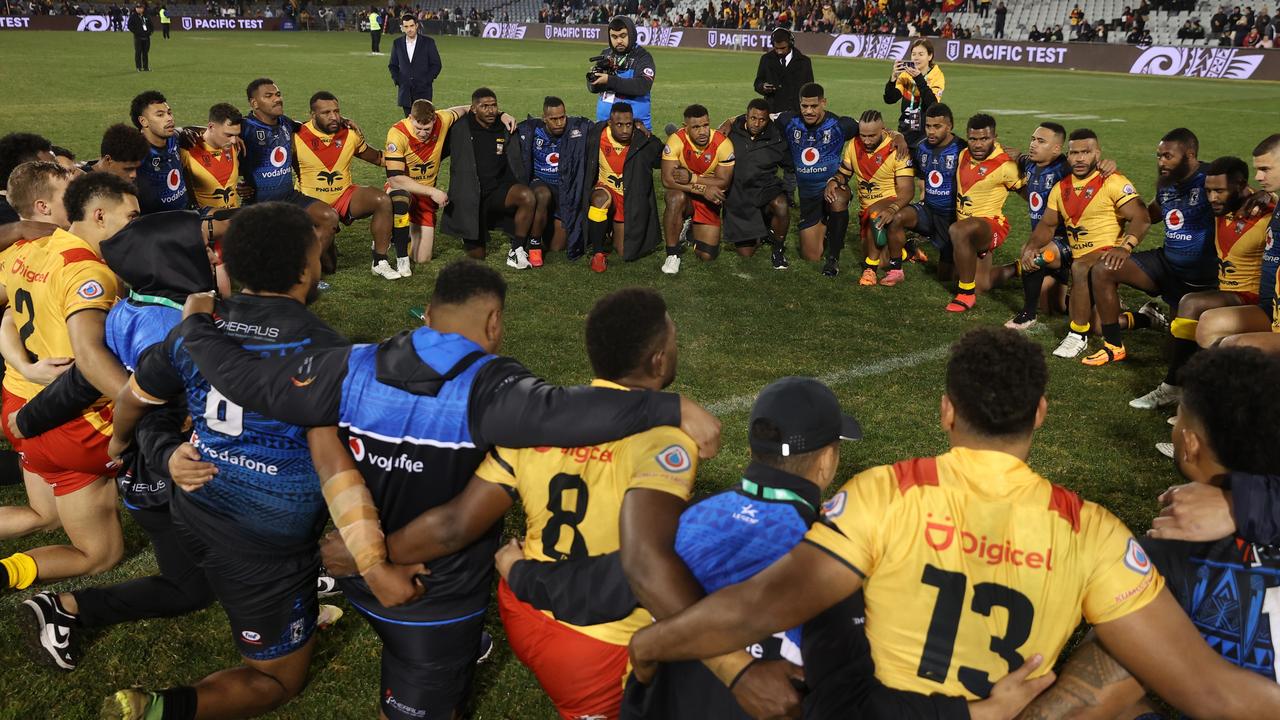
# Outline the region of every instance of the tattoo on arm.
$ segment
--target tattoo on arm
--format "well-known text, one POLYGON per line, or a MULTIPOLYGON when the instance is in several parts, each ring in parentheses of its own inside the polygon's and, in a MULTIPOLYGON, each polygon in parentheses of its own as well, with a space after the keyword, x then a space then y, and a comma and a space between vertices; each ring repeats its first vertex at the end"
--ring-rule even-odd
POLYGON ((1020 716, 1023 720, 1047 720, 1072 716, 1073 712, 1113 703, 1120 703, 1117 711, 1130 704, 1137 699, 1124 700, 1113 693, 1125 691, 1120 685, 1127 684, 1132 688, 1125 696, 1135 694, 1140 697, 1143 691, 1130 674, 1091 637, 1082 643, 1072 655, 1053 686, 1038 697, 1020 716))

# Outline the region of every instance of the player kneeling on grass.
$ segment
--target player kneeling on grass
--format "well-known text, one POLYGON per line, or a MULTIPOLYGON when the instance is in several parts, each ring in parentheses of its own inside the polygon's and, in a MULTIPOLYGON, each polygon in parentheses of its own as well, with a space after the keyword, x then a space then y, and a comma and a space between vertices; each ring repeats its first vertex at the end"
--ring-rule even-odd
MULTIPOLYGON (((592 272, 604 272, 607 268, 607 238, 612 235, 613 248, 628 262, 653 252, 661 241, 661 225, 658 219, 656 197, 652 181, 652 169, 659 165, 662 145, 641 126, 636 125, 631 106, 619 101, 613 105, 607 121, 598 122, 588 134, 583 202, 587 209, 587 240, 592 272)), ((676 254, 679 248, 667 247, 668 256, 676 254)))
MULTIPOLYGON (((1103 636, 1086 638, 1063 667, 1057 683, 1028 709, 1027 717, 1059 717, 1134 718, 1161 717, 1145 700, 1147 687, 1197 718, 1242 716, 1256 718, 1277 716, 1275 701, 1260 702, 1255 687, 1274 693, 1277 679, 1275 662, 1274 599, 1280 587, 1280 560, 1270 535, 1258 533, 1270 520, 1237 531, 1222 502, 1227 527, 1208 534, 1163 516, 1156 519, 1151 535, 1196 536, 1197 542, 1144 538, 1139 551, 1126 556, 1126 562, 1139 562, 1162 574, 1184 617, 1171 619, 1186 627, 1188 617, 1203 638, 1182 638, 1170 655, 1145 659, 1139 665, 1122 658, 1127 648, 1103 636), (1167 683, 1191 683, 1227 697, 1228 705, 1212 705, 1206 697, 1203 712, 1194 712, 1150 683, 1143 669, 1157 670, 1167 683), (1257 705, 1236 707, 1252 696, 1257 705), (1195 655, 1208 659, 1195 663, 1195 655)), ((1280 422, 1280 359, 1252 349, 1209 349, 1188 361, 1183 374, 1185 390, 1172 437, 1177 469, 1190 484, 1174 487, 1161 498, 1212 497, 1215 489, 1230 481, 1275 483, 1278 479, 1264 477, 1280 468, 1280 445, 1274 442, 1274 429, 1280 422)), ((1136 647, 1148 647, 1153 635, 1134 636, 1136 647)))
POLYGON ((964 312, 974 307, 977 292, 989 290, 992 255, 1006 240, 1010 228, 1003 207, 1010 191, 1019 189, 1023 182, 1017 164, 997 141, 996 120, 988 114, 978 114, 971 117, 966 125, 968 146, 958 157, 956 219, 950 229, 957 279, 956 295, 945 309, 949 312, 964 312))
POLYGON ((1224 157, 1211 162, 1205 170, 1204 188, 1215 216, 1214 239, 1219 269, 1217 290, 1188 293, 1177 304, 1177 315, 1170 324, 1171 356, 1166 377, 1155 390, 1129 402, 1131 407, 1151 410, 1178 403, 1180 395, 1179 372, 1197 350, 1196 337, 1200 317, 1212 308, 1257 306, 1263 252, 1267 236, 1267 221, 1272 207, 1263 206, 1265 212, 1251 216, 1241 207, 1250 192, 1248 185, 1248 166, 1240 158, 1224 157))
MULTIPOLYGON (((966 142, 955 135, 953 113, 947 104, 937 103, 925 109, 924 128, 925 137, 912 149, 915 175, 922 180, 923 192, 921 200, 901 208, 895 213, 888 231, 890 237, 909 229, 929 241, 940 251, 937 265, 939 278, 949 280, 954 270, 953 252, 950 236, 950 226, 955 222, 956 204, 956 170, 960 154, 967 146, 966 142)), ((913 261, 924 262, 924 253, 918 249, 911 253, 913 261)))
MULTIPOLYGON (((681 258, 671 250, 679 251, 682 223, 691 218, 695 253, 701 261, 715 260, 720 253, 721 231, 721 210, 734 173, 735 160, 733 143, 718 130, 711 129, 708 109, 698 103, 684 109, 684 127, 670 135, 663 150, 661 162, 662 182, 666 190, 666 208, 664 216, 664 226, 667 254, 661 271, 670 275, 679 273, 681 258)), ((754 255, 754 241, 734 246, 740 256, 754 255)))
POLYGON ((432 259, 435 231, 439 210, 450 201, 447 192, 437 186, 447 132, 457 119, 469 110, 468 105, 439 110, 428 100, 413 101, 409 116, 388 129, 384 154, 387 179, 384 189, 391 198, 394 216, 393 240, 396 244, 397 258, 396 272, 402 277, 412 276, 412 263, 426 263, 432 259), (403 247, 405 227, 409 246, 403 247))
POLYGON ((879 111, 867 110, 859 119, 857 139, 847 145, 837 175, 828 182, 827 192, 834 198, 848 194, 849 179, 856 179, 859 204, 859 228, 865 255, 860 285, 867 286, 877 284, 877 269, 884 260, 890 269, 880 284, 892 287, 905 279, 902 267, 905 234, 901 226, 891 224, 898 210, 909 205, 914 195, 914 173, 912 159, 898 155, 893 139, 886 133, 883 119, 879 111))
POLYGON ((939 457, 913 459, 869 470, 847 483, 827 504, 824 521, 816 523, 797 547, 751 579, 716 592, 681 613, 635 633, 630 650, 638 679, 648 680, 657 662, 710 657, 804 622, 864 587, 868 633, 878 679, 897 689, 980 698, 991 695, 994 679, 1019 668, 1030 654, 1041 652, 1045 662, 1033 675, 1047 674, 1084 614, 1105 647, 1144 683, 1179 709, 1198 717, 1258 718, 1280 715, 1280 685, 1228 665, 1205 645, 1129 531, 1109 512, 1044 479, 1026 464, 1036 431, 1047 415, 1047 368, 1038 345, 1008 329, 979 329, 958 340, 948 364, 940 417, 953 449, 939 457), (989 388, 1002 387, 995 402, 989 388))
POLYGON ((1093 311, 1093 302, 1089 279, 1090 271, 1095 264, 1104 263, 1117 267, 1124 263, 1150 226, 1149 213, 1131 182, 1118 172, 1104 175, 1100 172, 1101 149, 1096 133, 1084 128, 1073 131, 1068 137, 1068 159, 1072 173, 1054 186, 1049 195, 1044 213, 1023 249, 1021 259, 1024 270, 1037 268, 1036 258, 1052 243, 1058 224, 1062 221, 1071 251, 1071 293, 1069 303, 1070 331, 1053 353, 1057 357, 1076 358, 1086 350, 1093 311))
POLYGON ((789 269, 785 251, 785 241, 790 223, 790 209, 785 185, 778 175, 778 169, 785 164, 788 152, 787 144, 779 125, 770 119, 768 102, 757 97, 749 102, 745 114, 726 120, 718 129, 733 142, 735 159, 733 180, 726 198, 722 236, 739 247, 748 248, 752 254, 762 238, 772 245, 771 264, 775 270, 789 269))
POLYGON ((400 274, 389 265, 387 254, 395 234, 397 250, 407 257, 408 227, 394 228, 391 198, 380 189, 354 184, 352 162, 355 157, 382 168, 385 164, 383 153, 367 145, 363 134, 343 118, 337 97, 326 91, 319 91, 310 98, 311 118, 298 129, 294 136, 294 147, 300 190, 307 196, 321 200, 333 208, 341 222, 348 225, 358 219, 371 218, 370 230, 373 236, 371 273, 388 280, 400 279, 400 274))

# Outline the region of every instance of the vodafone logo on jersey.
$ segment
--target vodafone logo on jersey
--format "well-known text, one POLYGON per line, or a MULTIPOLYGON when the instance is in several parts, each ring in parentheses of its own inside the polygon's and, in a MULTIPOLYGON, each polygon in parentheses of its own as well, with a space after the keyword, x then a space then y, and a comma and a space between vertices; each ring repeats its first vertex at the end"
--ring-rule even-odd
POLYGON ((270 156, 270 161, 273 166, 278 168, 284 166, 288 160, 287 153, 283 146, 276 146, 273 150, 270 156))
POLYGON ((557 152, 552 152, 547 155, 547 161, 550 166, 557 169, 560 159, 560 154, 557 152))
POLYGON ((820 154, 816 148, 812 147, 806 147, 801 154, 801 162, 808 167, 815 165, 820 158, 820 154))
POLYGON ((348 444, 354 459, 358 462, 363 460, 366 455, 366 451, 364 443, 359 437, 351 436, 348 441, 348 444))
POLYGON ((170 170, 166 178, 166 182, 167 188, 171 191, 175 191, 180 187, 182 178, 180 172, 176 168, 170 170))
POLYGON ((939 188, 942 184, 944 179, 942 174, 937 169, 929 172, 927 177, 928 183, 931 188, 939 188))
POLYGON ((1165 225, 1168 230, 1179 230, 1185 225, 1185 218, 1182 212, 1176 208, 1168 211, 1165 215, 1165 225))
POLYGON ((1039 193, 1033 192, 1029 194, 1029 207, 1034 212, 1038 212, 1043 209, 1045 202, 1043 196, 1039 193))

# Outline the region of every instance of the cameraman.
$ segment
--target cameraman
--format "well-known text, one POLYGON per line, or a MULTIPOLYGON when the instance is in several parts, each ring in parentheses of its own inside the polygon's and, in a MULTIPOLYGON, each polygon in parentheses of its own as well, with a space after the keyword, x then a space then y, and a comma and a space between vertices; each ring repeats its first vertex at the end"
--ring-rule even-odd
POLYGON ((626 102, 632 106, 636 123, 651 130, 651 90, 655 73, 654 60, 647 50, 638 46, 636 29, 633 21, 628 17, 619 15, 611 19, 608 26, 609 47, 596 61, 595 67, 587 74, 588 90, 599 95, 597 106, 597 121, 608 120, 614 102, 626 102))

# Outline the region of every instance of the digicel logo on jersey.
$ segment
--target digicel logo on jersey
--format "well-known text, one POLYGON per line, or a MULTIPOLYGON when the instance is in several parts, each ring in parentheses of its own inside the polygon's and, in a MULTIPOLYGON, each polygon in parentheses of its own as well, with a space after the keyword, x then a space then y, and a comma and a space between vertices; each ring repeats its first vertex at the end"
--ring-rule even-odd
POLYGON ((284 166, 287 160, 287 153, 283 146, 276 146, 273 150, 270 156, 270 161, 273 166, 278 168, 284 166))
POLYGON ((928 521, 924 530, 924 540, 929 547, 940 552, 947 550, 952 546, 958 532, 961 539, 960 549, 964 554, 977 556, 989 565, 1009 564, 1015 566, 1052 571, 1052 548, 1042 552, 1030 552, 1014 547, 1009 541, 989 540, 985 535, 980 537, 956 527, 949 516, 942 522, 928 521))
POLYGON ((812 166, 817 163, 821 155, 815 147, 806 147, 801 154, 801 161, 806 166, 812 166))

